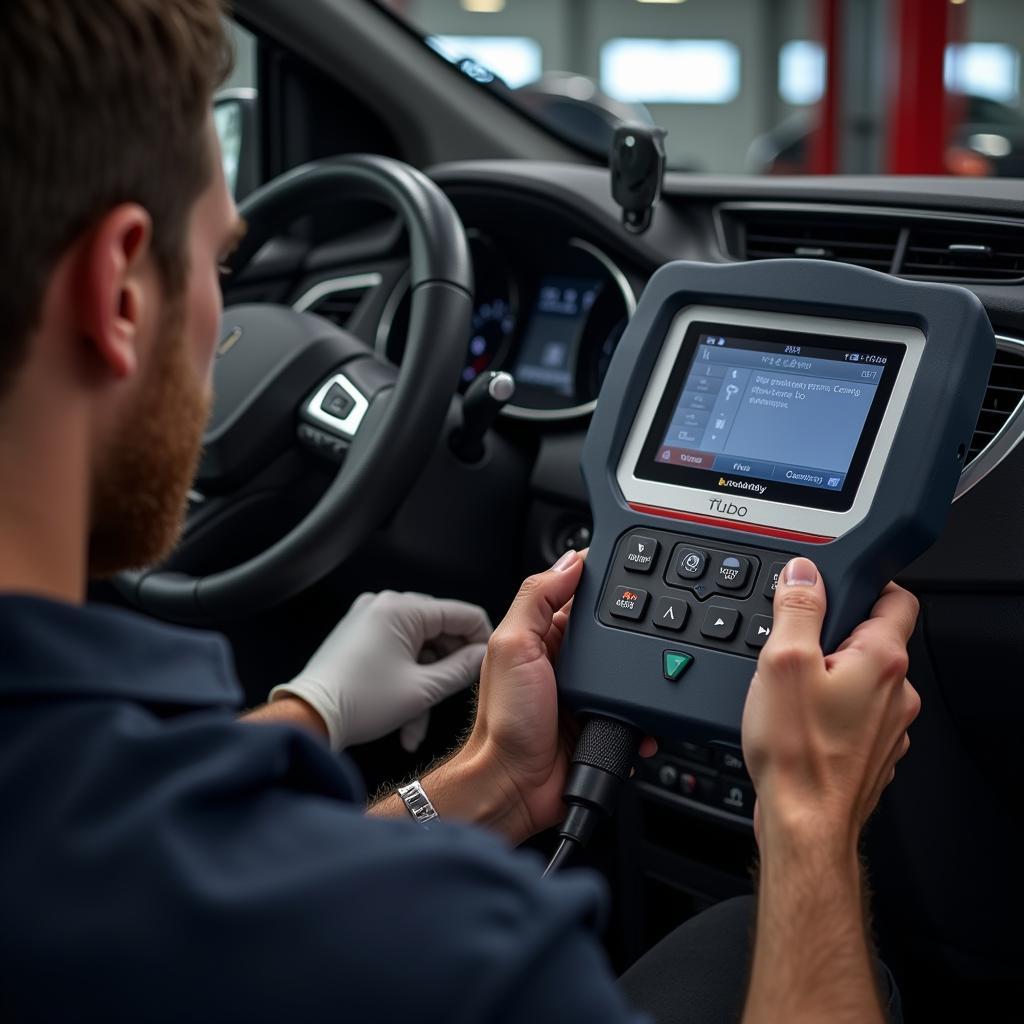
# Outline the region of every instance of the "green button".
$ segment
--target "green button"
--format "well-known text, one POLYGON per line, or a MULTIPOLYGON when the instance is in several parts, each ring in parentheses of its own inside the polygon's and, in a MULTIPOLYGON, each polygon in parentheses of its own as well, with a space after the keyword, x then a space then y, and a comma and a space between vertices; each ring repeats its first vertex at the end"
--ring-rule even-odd
POLYGON ((694 660, 692 656, 688 654, 674 651, 665 651, 663 657, 663 667, 664 675, 667 680, 674 681, 678 680, 694 660))

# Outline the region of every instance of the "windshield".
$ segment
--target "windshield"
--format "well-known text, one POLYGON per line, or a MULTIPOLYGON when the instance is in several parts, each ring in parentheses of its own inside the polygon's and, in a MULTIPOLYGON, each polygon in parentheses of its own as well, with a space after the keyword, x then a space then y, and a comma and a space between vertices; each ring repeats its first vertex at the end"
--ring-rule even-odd
POLYGON ((406 22, 439 57, 455 64, 481 87, 496 92, 553 133, 593 156, 606 157, 614 127, 623 120, 652 122, 666 129, 669 167, 713 173, 895 173, 1024 177, 1024 117, 1020 88, 1020 57, 1024 44, 1024 4, 1010 0, 376 0, 406 22))

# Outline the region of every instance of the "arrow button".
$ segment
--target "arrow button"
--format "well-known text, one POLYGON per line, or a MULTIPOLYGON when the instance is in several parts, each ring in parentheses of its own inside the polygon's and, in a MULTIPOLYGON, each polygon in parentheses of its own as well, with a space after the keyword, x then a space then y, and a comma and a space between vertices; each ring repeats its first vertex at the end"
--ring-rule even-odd
POLYGON ((651 620, 652 624, 658 628, 673 631, 680 631, 685 624, 689 613, 689 607, 686 601, 681 598, 671 597, 660 597, 655 605, 651 620))
POLYGON ((734 608, 712 605, 707 610, 703 624, 700 631, 703 636, 711 639, 728 640, 734 636, 738 627, 740 618, 738 610, 734 608))
POLYGON ((675 651, 665 651, 663 655, 663 673, 665 678, 670 681, 677 681, 693 662, 693 657, 686 653, 675 651))
POLYGON ((773 617, 765 615, 756 615, 751 618, 744 640, 747 646, 758 649, 762 648, 770 637, 773 626, 773 617))

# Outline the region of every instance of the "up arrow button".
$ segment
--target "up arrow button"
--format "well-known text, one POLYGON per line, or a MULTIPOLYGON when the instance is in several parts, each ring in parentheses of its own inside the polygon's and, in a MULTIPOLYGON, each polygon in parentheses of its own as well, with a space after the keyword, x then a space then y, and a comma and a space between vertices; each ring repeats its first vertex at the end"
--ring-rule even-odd
POLYGON ((685 653, 673 651, 665 651, 663 655, 663 669, 664 677, 671 682, 679 679, 692 663, 694 659, 691 655, 685 653))

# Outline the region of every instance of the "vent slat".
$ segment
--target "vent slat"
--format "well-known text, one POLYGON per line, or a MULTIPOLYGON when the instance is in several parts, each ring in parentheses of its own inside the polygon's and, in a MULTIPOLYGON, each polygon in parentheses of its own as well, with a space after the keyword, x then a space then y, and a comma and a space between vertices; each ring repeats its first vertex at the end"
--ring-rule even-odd
POLYGON ((967 465, 977 457, 1000 431, 1024 398, 1024 355, 999 349, 991 370, 982 409, 968 450, 967 465))
POLYGON ((785 214, 752 212, 743 216, 745 232, 745 255, 747 259, 769 259, 801 257, 850 263, 883 271, 890 271, 900 232, 900 225, 890 222, 867 222, 861 217, 827 216, 797 211, 785 214))
POLYGON ((948 222, 910 226, 908 244, 899 272, 903 275, 938 280, 1016 281, 1024 277, 1024 228, 998 224, 976 225, 948 222), (961 247, 984 246, 984 252, 974 252, 961 247))

